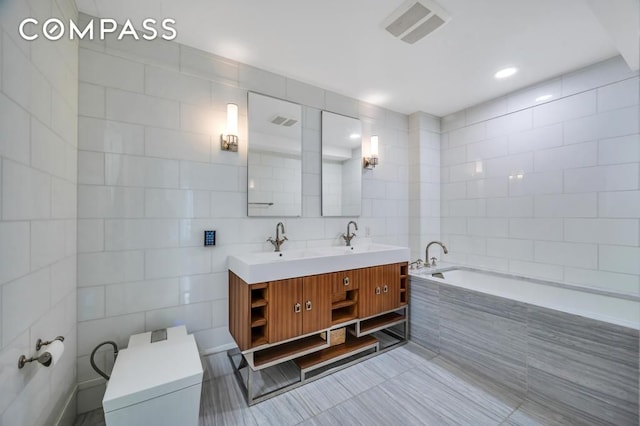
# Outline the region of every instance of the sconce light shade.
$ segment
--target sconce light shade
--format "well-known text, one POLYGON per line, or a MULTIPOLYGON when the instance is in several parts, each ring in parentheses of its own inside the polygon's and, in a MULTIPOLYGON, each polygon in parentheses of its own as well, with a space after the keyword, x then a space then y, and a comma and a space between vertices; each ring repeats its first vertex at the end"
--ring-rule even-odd
POLYGON ((376 135, 372 136, 371 135, 370 144, 371 156, 374 157, 378 157, 378 136, 376 135))
POLYGON ((363 159, 364 167, 366 169, 373 170, 378 164, 378 135, 373 135, 375 136, 371 136, 370 143, 370 156, 363 159))
POLYGON ((227 106, 227 120, 226 133, 221 135, 221 149, 224 151, 238 152, 238 106, 230 102, 227 106))

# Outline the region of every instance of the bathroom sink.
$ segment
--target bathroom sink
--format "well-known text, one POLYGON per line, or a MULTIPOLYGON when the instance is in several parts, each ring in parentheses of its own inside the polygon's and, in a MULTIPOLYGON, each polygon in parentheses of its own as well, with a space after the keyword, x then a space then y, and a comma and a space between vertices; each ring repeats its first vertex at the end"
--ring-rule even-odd
POLYGON ((409 261, 409 248, 380 244, 368 244, 349 247, 341 246, 293 250, 284 250, 280 252, 264 252, 241 255, 229 256, 228 262, 229 269, 246 282, 250 284, 296 277, 368 267, 377 265, 409 261))

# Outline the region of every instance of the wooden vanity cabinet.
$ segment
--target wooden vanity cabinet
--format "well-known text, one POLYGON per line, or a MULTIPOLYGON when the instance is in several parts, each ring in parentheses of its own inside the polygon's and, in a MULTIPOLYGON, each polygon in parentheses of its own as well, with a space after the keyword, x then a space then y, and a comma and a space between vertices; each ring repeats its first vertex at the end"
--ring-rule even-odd
POLYGON ((229 270, 229 329, 241 351, 245 351, 325 330, 342 324, 372 317, 405 306, 407 299, 407 263, 398 263, 364 268, 253 284, 248 284, 229 270))
POLYGON ((330 274, 312 276, 275 281, 269 283, 269 292, 270 298, 268 306, 269 321, 268 325, 269 343, 274 343, 331 327, 331 295, 330 274))

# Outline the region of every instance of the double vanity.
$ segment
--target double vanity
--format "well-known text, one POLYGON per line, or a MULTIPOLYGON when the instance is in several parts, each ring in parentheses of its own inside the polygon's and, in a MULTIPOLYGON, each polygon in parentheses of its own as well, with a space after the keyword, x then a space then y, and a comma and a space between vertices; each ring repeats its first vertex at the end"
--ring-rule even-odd
MULTIPOLYGON (((280 251, 287 239, 283 222, 277 223, 275 236, 268 239, 276 251, 229 256, 229 330, 239 348, 228 352, 237 377, 250 405, 408 341, 408 249, 380 244, 350 245, 358 227, 355 221, 350 221, 343 239, 347 246, 280 251)), ((249 217, 298 217, 302 215, 302 132, 303 110, 302 105, 251 92, 248 96, 247 213, 249 217)), ((322 217, 358 217, 361 213, 363 160, 362 151, 362 125, 360 120, 322 110, 321 123, 322 217)))
POLYGON ((382 351, 406 342, 408 335, 408 266, 409 252, 407 248, 376 244, 371 245, 331 247, 229 256, 229 329, 239 348, 229 353, 241 386, 250 405, 352 364, 382 351), (270 370, 285 369, 296 376, 295 380, 270 387, 260 386, 254 375, 270 370))

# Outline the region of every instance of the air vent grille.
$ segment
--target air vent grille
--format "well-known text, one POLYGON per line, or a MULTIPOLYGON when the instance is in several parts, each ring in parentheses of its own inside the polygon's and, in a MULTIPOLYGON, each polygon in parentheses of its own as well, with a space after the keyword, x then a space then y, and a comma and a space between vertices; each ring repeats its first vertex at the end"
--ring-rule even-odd
POLYGON ((450 20, 449 15, 439 6, 433 2, 428 0, 410 0, 397 9, 387 18, 383 24, 386 30, 394 36, 409 44, 413 44, 444 25, 450 20))
POLYGON ((275 115, 270 121, 272 123, 279 126, 290 127, 297 123, 298 121, 297 119, 293 118, 291 118, 279 115, 275 115))
POLYGON ((287 122, 287 118, 282 116, 275 116, 271 121, 271 123, 278 125, 282 125, 286 120, 287 122))

